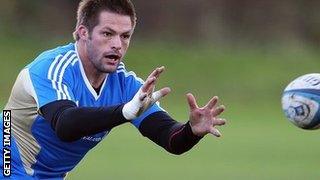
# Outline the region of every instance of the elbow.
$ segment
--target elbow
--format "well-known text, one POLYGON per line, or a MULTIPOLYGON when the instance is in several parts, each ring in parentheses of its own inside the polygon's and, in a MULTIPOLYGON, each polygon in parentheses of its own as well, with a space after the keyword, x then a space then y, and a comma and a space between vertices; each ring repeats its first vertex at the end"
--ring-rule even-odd
POLYGON ((64 134, 60 133, 56 133, 57 136, 60 141, 64 142, 69 143, 79 140, 79 138, 74 138, 64 134))
POLYGON ((57 134, 58 139, 63 142, 70 143, 74 141, 75 141, 75 140, 63 135, 59 134, 57 134))
POLYGON ((55 132, 56 132, 56 135, 60 141, 64 142, 69 143, 79 140, 80 138, 74 136, 73 134, 76 134, 71 132, 73 131, 67 131, 61 128, 57 128, 55 132))
POLYGON ((171 154, 176 155, 181 155, 185 153, 186 152, 181 151, 179 152, 170 152, 171 154))
POLYGON ((54 129, 57 137, 60 141, 70 143, 80 139, 82 137, 78 137, 79 135, 80 134, 76 132, 78 131, 73 124, 74 123, 69 123, 71 122, 66 119, 67 118, 69 117, 63 116, 57 122, 54 129))
POLYGON ((179 149, 166 148, 167 152, 168 152, 174 155, 181 155, 187 152, 189 150, 179 149))

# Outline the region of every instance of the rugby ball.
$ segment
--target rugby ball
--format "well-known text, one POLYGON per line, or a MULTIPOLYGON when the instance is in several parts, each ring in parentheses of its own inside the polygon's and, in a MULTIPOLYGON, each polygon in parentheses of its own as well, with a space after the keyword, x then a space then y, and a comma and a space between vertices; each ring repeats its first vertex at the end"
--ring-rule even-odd
POLYGON ((298 127, 304 129, 316 129, 320 128, 320 114, 319 110, 320 96, 320 73, 314 73, 312 74, 307 74, 299 77, 293 80, 284 90, 282 96, 282 108, 288 120, 298 127))

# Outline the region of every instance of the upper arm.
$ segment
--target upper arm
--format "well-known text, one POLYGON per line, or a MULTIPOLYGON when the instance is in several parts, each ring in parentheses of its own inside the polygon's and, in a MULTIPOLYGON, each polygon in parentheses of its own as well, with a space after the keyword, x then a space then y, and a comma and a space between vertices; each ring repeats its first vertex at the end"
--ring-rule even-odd
POLYGON ((59 118, 61 118, 61 114, 66 110, 73 107, 77 107, 75 103, 71 101, 67 100, 60 100, 58 101, 54 101, 47 104, 41 107, 40 111, 42 115, 46 120, 50 122, 51 126, 55 131, 56 129, 56 125, 59 118))
POLYGON ((75 54, 71 53, 67 54, 63 56, 59 55, 52 59, 46 59, 32 66, 28 67, 31 84, 34 98, 37 100, 37 104, 39 109, 43 106, 51 102, 62 100, 68 100, 73 101, 75 100, 74 95, 72 91, 74 84, 73 76, 69 66, 71 62, 76 56, 75 54))

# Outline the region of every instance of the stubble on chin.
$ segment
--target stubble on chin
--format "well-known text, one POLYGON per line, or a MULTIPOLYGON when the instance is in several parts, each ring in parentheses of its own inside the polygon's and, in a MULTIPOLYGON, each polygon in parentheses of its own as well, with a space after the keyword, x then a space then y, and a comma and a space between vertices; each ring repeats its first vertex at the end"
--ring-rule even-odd
POLYGON ((95 65, 96 70, 100 73, 111 73, 116 72, 117 69, 119 65, 119 63, 115 66, 113 66, 107 67, 110 66, 102 63, 97 64, 99 65, 95 65))

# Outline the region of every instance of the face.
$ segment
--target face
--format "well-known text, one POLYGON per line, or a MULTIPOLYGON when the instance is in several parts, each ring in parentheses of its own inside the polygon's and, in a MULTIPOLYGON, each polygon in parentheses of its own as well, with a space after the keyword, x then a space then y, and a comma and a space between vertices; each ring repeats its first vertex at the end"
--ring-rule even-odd
POLYGON ((115 72, 120 62, 124 56, 128 48, 133 30, 133 26, 131 22, 130 16, 122 15, 105 11, 100 12, 99 22, 98 25, 94 27, 91 33, 88 33, 88 38, 85 39, 86 48, 86 52, 89 59, 93 65, 99 72, 108 73, 115 72))

